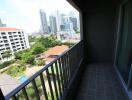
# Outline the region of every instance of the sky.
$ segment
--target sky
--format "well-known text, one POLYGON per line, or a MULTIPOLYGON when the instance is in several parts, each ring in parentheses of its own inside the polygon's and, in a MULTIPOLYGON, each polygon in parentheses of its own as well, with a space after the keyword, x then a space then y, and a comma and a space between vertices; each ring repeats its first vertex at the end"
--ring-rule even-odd
POLYGON ((49 15, 54 14, 55 11, 58 10, 62 13, 67 14, 72 11, 73 12, 74 12, 76 16, 78 15, 78 11, 74 8, 65 0, 0 0, 0 17, 3 23, 6 24, 7 24, 8 27, 14 27, 22 29, 26 32, 29 33, 34 32, 40 30, 41 25, 40 21, 39 10, 42 9, 46 12, 47 16, 47 20, 49 15))

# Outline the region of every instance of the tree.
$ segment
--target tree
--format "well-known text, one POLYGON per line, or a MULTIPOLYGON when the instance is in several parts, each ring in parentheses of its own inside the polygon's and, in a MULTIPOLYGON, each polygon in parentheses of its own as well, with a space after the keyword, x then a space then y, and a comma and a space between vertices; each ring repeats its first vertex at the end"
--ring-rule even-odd
POLYGON ((9 50, 5 50, 7 51, 4 51, 2 56, 3 58, 7 58, 7 59, 11 57, 12 55, 11 51, 9 50))
POLYGON ((41 59, 39 59, 35 61, 35 64, 39 66, 41 66, 45 65, 45 60, 41 59))
POLYGON ((37 43, 33 46, 32 50, 32 54, 38 54, 42 53, 45 49, 45 48, 41 43, 37 43))
POLYGON ((28 39, 29 37, 29 42, 35 42, 36 41, 36 37, 34 36, 29 36, 28 39))
POLYGON ((15 62, 15 60, 10 60, 12 61, 6 61, 1 64, 0 65, 0 69, 4 68, 8 66, 9 66, 15 62))
POLYGON ((28 53, 24 53, 22 56, 22 60, 24 63, 33 64, 34 60, 35 60, 35 56, 31 54, 33 53, 30 52, 26 52, 28 53))
POLYGON ((52 47, 56 45, 60 44, 60 42, 56 40, 58 39, 54 36, 52 35, 48 37, 42 37, 38 39, 38 42, 43 44, 42 45, 46 46, 44 47, 47 48, 52 47))
POLYGON ((15 59, 17 59, 21 60, 22 59, 22 55, 25 53, 31 52, 31 50, 27 49, 28 50, 19 51, 15 53, 15 59))
POLYGON ((23 51, 18 51, 20 52, 16 52, 15 55, 15 59, 19 59, 20 60, 22 56, 22 54, 25 52, 23 51))

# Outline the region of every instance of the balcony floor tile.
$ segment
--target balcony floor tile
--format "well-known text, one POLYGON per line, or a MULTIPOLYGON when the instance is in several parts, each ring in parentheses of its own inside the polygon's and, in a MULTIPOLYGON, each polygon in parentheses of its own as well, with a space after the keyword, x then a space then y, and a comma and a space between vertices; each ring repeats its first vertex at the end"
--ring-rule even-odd
POLYGON ((113 67, 111 65, 105 64, 90 64, 92 65, 88 65, 86 68, 82 78, 80 84, 78 88, 78 92, 77 95, 76 100, 127 100, 127 97, 125 95, 123 90, 120 85, 113 67))

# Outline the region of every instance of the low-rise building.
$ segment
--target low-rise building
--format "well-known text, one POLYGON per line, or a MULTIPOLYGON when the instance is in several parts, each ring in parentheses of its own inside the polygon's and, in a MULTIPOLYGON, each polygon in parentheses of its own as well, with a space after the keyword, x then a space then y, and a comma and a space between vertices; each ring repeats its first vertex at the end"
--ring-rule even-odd
MULTIPOLYGON (((28 48, 30 48, 28 40, 28 36, 23 32, 23 30, 15 28, 5 27, 0 27, 0 62, 4 62, 5 61, 10 60, 3 56, 4 54, 4 52, 9 51, 10 51, 11 55, 14 55, 15 52, 27 49, 28 48)), ((10 58, 12 58, 11 56, 10 58)))
POLYGON ((60 46, 56 46, 52 48, 51 48, 42 54, 41 54, 40 58, 44 59, 46 61, 46 65, 47 64, 51 62, 55 59, 60 55, 68 50, 70 48, 66 45, 62 45, 60 46))

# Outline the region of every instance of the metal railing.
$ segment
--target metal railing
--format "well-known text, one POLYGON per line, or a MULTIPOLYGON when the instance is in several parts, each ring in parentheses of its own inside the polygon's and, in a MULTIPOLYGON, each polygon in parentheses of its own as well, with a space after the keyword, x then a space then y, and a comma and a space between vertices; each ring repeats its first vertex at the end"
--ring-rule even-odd
POLYGON ((71 81, 73 77, 76 70, 79 66, 78 66, 81 62, 83 58, 83 42, 81 41, 75 45, 70 49, 61 55, 52 62, 47 65, 39 71, 36 73, 30 78, 15 89, 7 95, 2 97, 0 94, 1 97, 0 98, 2 98, 6 100, 12 99, 13 100, 49 100, 58 100, 62 99, 65 93, 67 92, 64 92, 68 89, 70 81, 71 81))

